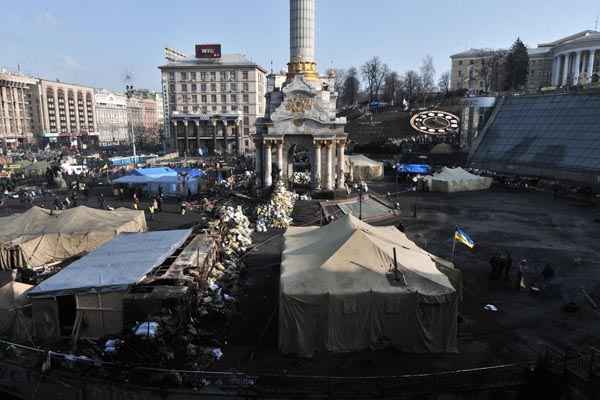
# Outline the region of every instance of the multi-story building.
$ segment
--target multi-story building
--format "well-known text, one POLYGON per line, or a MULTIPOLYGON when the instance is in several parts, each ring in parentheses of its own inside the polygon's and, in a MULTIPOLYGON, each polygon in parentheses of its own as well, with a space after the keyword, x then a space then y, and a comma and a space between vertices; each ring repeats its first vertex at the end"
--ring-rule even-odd
POLYGON ((42 143, 56 143, 62 145, 85 145, 98 143, 98 135, 97 131, 94 89, 86 86, 65 83, 58 81, 51 81, 39 79, 37 87, 37 94, 38 100, 41 105, 41 137, 42 143))
POLYGON ((10 73, 6 71, 0 71, 0 147, 7 148, 15 148, 22 145, 34 143, 36 133, 41 132, 40 121, 40 105, 36 94, 37 80, 31 78, 20 74, 10 73))
POLYGON ((243 154, 253 151, 253 137, 256 133, 256 119, 265 113, 266 70, 241 54, 221 54, 220 46, 197 46, 196 57, 188 58, 179 53, 176 57, 167 57, 168 63, 161 67, 165 122, 165 131, 181 155, 216 154, 243 154))
MULTIPOLYGON (((600 81, 600 32, 587 30, 552 42, 541 44, 536 48, 529 48, 529 74, 526 89, 530 91, 536 91, 545 87, 553 87, 583 85, 600 81)), ((452 90, 465 89, 476 91, 494 91, 489 85, 490 70, 490 62, 496 58, 500 63, 504 63, 507 50, 498 50, 472 49, 468 51, 452 55, 451 86, 452 90)))
POLYGON ((99 142, 101 146, 125 145, 130 144, 130 135, 128 127, 127 98, 123 95, 102 89, 95 92, 95 96, 97 128, 98 132, 99 142))

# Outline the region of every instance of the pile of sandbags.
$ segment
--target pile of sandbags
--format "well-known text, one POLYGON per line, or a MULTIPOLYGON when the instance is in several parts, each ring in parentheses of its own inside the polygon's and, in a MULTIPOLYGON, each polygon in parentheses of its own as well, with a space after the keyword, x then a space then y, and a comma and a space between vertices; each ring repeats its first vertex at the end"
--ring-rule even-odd
POLYGON ((270 201, 268 203, 258 206, 256 210, 257 219, 256 226, 256 230, 259 232, 265 232, 269 229, 287 229, 293 221, 291 217, 294 207, 296 199, 296 195, 294 193, 287 191, 283 182, 278 181, 274 187, 270 201))

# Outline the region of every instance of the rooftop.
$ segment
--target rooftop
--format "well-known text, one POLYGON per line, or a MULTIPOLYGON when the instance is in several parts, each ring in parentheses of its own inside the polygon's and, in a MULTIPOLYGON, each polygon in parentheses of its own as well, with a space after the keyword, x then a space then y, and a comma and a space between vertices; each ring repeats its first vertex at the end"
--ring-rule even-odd
POLYGON ((215 59, 200 59, 192 57, 168 63, 159 67, 159 69, 168 68, 194 67, 195 66, 235 66, 242 67, 244 66, 257 68, 265 73, 268 71, 242 54, 223 54, 221 58, 215 59))

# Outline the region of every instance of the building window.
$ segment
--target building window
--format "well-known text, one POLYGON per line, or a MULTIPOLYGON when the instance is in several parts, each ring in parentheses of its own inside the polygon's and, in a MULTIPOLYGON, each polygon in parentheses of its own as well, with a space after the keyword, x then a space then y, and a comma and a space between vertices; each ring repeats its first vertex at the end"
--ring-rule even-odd
POLYGON ((248 80, 248 71, 243 71, 242 74, 242 79, 244 80, 248 80))
POLYGON ((249 113, 249 106, 245 105, 244 107, 243 105, 243 112, 245 113, 249 113))
POLYGON ((249 90, 249 86, 248 83, 243 83, 243 91, 246 92, 249 90))
POLYGON ((458 65, 462 66, 463 65, 463 61, 461 60, 459 60, 458 63, 458 65))
POLYGON ((474 60, 470 60, 470 65, 474 65, 474 60))
POLYGON ((232 80, 236 80, 237 76, 236 78, 236 71, 230 71, 230 74, 229 72, 230 78, 228 79, 232 80))
POLYGON ((458 71, 458 76, 461 77, 463 76, 463 71, 461 70, 458 71))
POLYGON ((239 90, 237 88, 237 84, 235 83, 231 83, 230 85, 231 91, 235 91, 239 90))
POLYGON ((206 81, 207 77, 207 73, 205 72, 201 72, 200 75, 202 81, 206 81))
POLYGON ((185 72, 181 72, 180 74, 181 80, 187 80, 187 73, 185 72))
POLYGON ((227 107, 228 106, 224 105, 221 107, 221 111, 224 113, 228 112, 227 111, 227 107))
POLYGON ((227 101, 227 96, 223 94, 222 96, 221 94, 221 101, 222 103, 226 103, 227 101))
POLYGON ((194 81, 196 80, 196 72, 191 72, 190 75, 190 79, 194 81))
POLYGON ((197 95, 193 94, 195 95, 190 96, 192 97, 192 101, 193 103, 197 103, 197 95))
POLYGON ((214 71, 210 73, 211 80, 214 81, 216 80, 216 71, 215 73, 214 71))
POLYGON ((183 106, 183 112, 186 113, 188 112, 188 107, 187 106, 183 106))
POLYGON ((225 83, 221 83, 220 88, 221 91, 224 92, 227 90, 227 84, 225 83))
POLYGON ((211 90, 212 92, 216 92, 217 90, 217 85, 214 83, 212 83, 211 86, 211 90))
POLYGON ((175 80, 175 73, 173 72, 169 72, 168 75, 169 80, 175 80))
POLYGON ((247 136, 251 133, 250 132, 249 128, 244 128, 244 135, 247 136))
POLYGON ((231 106, 231 110, 234 111, 238 111, 238 105, 235 104, 231 106))
POLYGON ((207 95, 202 95, 201 98, 201 102, 203 103, 207 103, 207 95))
POLYGON ((216 103, 217 101, 217 96, 215 95, 211 95, 211 101, 212 103, 216 103))
POLYGON ((220 74, 220 79, 221 81, 225 81, 227 79, 226 77, 226 73, 225 71, 221 71, 220 74))
POLYGON ((197 86, 196 84, 192 84, 191 86, 191 90, 192 92, 196 92, 197 90, 197 86))
POLYGON ((243 119, 243 124, 246 126, 250 125, 249 124, 249 117, 245 116, 243 119))
POLYGON ((237 103, 237 95, 233 94, 231 96, 231 102, 236 103, 237 103))
POLYGON ((212 111, 215 112, 217 111, 217 106, 212 106, 212 111))
POLYGON ((187 84, 181 84, 181 90, 185 92, 186 90, 187 92, 187 84))
POLYGON ((194 106, 193 108, 193 112, 196 113, 198 112, 198 106, 194 106))
POLYGON ((206 92, 207 86, 207 85, 203 83, 203 84, 200 85, 201 92, 206 92))
POLYGON ((249 96, 246 94, 244 94, 243 97, 243 102, 245 103, 249 102, 249 96))
POLYGON ((203 106, 202 108, 202 112, 205 113, 209 112, 208 111, 208 107, 207 106, 203 106))

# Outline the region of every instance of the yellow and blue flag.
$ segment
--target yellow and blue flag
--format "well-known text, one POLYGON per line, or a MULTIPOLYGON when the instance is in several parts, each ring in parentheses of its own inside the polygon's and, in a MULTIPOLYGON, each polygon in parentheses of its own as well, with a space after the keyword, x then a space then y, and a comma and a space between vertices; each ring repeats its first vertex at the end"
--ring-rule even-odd
POLYGON ((475 247, 475 243, 470 237, 464 230, 460 228, 456 228, 456 230, 454 236, 454 240, 459 242, 463 244, 472 249, 475 247))

